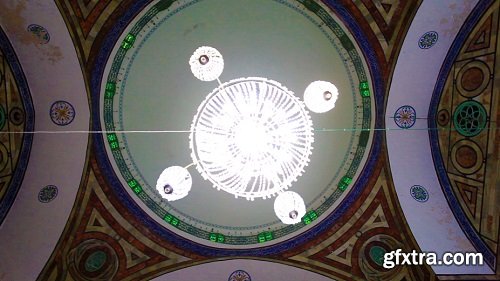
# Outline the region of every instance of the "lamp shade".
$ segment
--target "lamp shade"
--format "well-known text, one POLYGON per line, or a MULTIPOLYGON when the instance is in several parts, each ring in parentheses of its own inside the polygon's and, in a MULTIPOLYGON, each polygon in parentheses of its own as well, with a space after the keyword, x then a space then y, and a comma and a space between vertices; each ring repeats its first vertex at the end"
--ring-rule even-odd
POLYGON ((192 180, 191 176, 189 172, 186 168, 178 166, 172 166, 167 168, 162 172, 157 181, 156 188, 160 195, 165 199, 169 201, 174 201, 180 199, 184 197, 188 194, 191 189, 192 184, 192 180))
POLYGON ((301 218, 306 214, 306 209, 304 201, 298 193, 290 191, 286 191, 279 194, 275 200, 274 205, 274 209, 277 216, 284 224, 295 224, 301 221, 301 218))
POLYGON ((211 81, 216 80, 220 76, 222 72, 224 67, 224 63, 223 58, 220 52, 216 48, 206 46, 202 46, 195 50, 195 51, 189 60, 190 67, 192 72, 195 77, 202 81, 211 81))
POLYGON ((316 113, 323 113, 328 111, 334 108, 339 94, 338 90, 335 85, 329 82, 325 81, 314 81, 308 85, 304 93, 304 102, 308 109, 316 113))

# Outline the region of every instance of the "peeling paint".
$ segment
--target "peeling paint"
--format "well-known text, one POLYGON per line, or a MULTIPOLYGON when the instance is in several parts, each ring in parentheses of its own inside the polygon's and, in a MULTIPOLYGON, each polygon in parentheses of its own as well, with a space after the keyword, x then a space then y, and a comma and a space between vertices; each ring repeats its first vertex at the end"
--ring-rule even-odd
POLYGON ((16 40, 25 45, 31 45, 38 49, 42 54, 37 57, 42 61, 46 59, 52 64, 62 60, 63 59, 63 55, 59 47, 49 43, 47 44, 41 44, 40 39, 28 31, 26 29, 29 24, 23 14, 26 12, 26 8, 27 0, 22 0, 14 2, 16 4, 10 5, 4 1, 0 1, 0 23, 10 31, 9 34, 13 34, 16 40))

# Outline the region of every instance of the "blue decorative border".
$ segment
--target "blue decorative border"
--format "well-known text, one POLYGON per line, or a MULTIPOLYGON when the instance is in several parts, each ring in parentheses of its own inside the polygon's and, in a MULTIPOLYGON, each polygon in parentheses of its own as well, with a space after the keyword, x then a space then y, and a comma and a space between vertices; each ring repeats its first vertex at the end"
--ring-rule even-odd
MULTIPOLYGON (((123 113, 124 93, 125 86, 127 82, 131 68, 138 54, 143 47, 145 43, 160 26, 173 15, 192 5, 202 1, 203 0, 195 0, 177 8, 151 28, 142 39, 139 45, 134 45, 134 51, 130 58, 122 80, 122 86, 119 93, 119 125, 118 130, 123 131, 124 129, 123 113)), ((355 94, 358 90, 356 87, 360 85, 355 85, 352 77, 353 75, 350 71, 347 65, 347 59, 341 52, 334 39, 325 31, 325 27, 321 25, 303 10, 287 2, 287 0, 271 0, 287 7, 307 18, 313 25, 317 26, 332 45, 340 56, 350 82, 350 86, 353 94, 352 99, 354 104, 358 103, 363 104, 362 100, 359 101, 360 96, 355 94)), ((168 210, 172 211, 185 217, 192 221, 207 227, 237 231, 244 230, 261 229, 281 222, 278 218, 269 223, 247 227, 231 227, 208 223, 200 220, 185 213, 176 208, 172 205, 169 205, 168 210)), ((123 148, 128 156, 135 173, 137 173, 139 178, 139 183, 144 185, 151 190, 155 190, 155 186, 151 187, 142 172, 136 164, 134 159, 131 156, 132 154, 129 148, 127 134, 121 136, 124 144, 123 148)), ((320 198, 324 197, 324 194, 330 189, 335 188, 334 184, 340 179, 339 175, 342 171, 350 154, 348 149, 345 154, 341 165, 330 181, 325 187, 311 202, 315 202, 320 198)), ((353 130, 350 137, 348 147, 352 149, 355 138, 355 131, 353 130)), ((357 110, 354 110, 352 123, 355 124, 357 120, 357 110)), ((353 161, 351 160, 351 164, 346 166, 349 168, 353 161)), ((162 205, 165 210, 167 209, 162 205)))
MULTIPOLYGON (((321 223, 289 240, 269 246, 259 247, 248 249, 225 249, 210 247, 194 242, 175 233, 163 227, 146 213, 138 205, 124 189, 109 161, 105 148, 105 141, 102 134, 93 134, 93 147, 98 164, 103 173, 107 175, 107 181, 119 201, 128 207, 131 214, 136 217, 151 231, 157 235, 183 249, 197 253, 201 255, 213 257, 222 256, 264 256, 277 254, 306 243, 320 234, 330 229, 348 210, 351 205, 357 200, 364 189, 377 163, 383 139, 382 131, 376 130, 373 135, 372 146, 369 153, 369 157, 357 181, 353 186, 348 194, 335 211, 328 215, 321 223)), ((115 23, 109 32, 105 36, 95 62, 90 83, 92 116, 92 130, 101 131, 100 116, 100 97, 101 83, 108 58, 122 33, 135 16, 149 4, 150 0, 139 0, 134 2, 115 23)), ((336 0, 324 0, 325 4, 334 11, 351 33, 361 49, 368 66, 372 79, 376 113, 375 120, 375 128, 383 128, 384 84, 376 55, 367 37, 350 13, 336 0)))
MULTIPOLYGON (((25 121, 24 132, 32 132, 34 129, 34 119, 35 113, 28 85, 24 73, 12 46, 7 36, 0 26, 0 47, 6 60, 10 66, 16 80, 21 97, 25 112, 25 121)), ((33 134, 23 134, 21 149, 16 167, 12 175, 11 181, 8 187, 5 195, 0 203, 0 224, 2 223, 14 201, 22 183, 30 155, 33 138, 33 134)))
POLYGON ((484 260, 491 268, 495 269, 496 260, 495 255, 481 238, 474 228, 462 209, 452 189, 442 157, 439 146, 439 131, 433 128, 437 128, 437 112, 441 95, 452 67, 464 43, 471 32, 486 11, 495 0, 481 0, 472 11, 460 30, 451 46, 441 69, 433 92, 428 115, 429 136, 433 160, 437 174, 446 198, 460 226, 477 251, 483 254, 484 260))

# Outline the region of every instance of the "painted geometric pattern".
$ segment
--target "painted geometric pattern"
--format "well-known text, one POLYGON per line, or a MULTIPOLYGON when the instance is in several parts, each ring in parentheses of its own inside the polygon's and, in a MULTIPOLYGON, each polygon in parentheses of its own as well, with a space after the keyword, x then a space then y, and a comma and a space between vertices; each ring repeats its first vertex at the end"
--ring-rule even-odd
POLYGON ((497 128, 500 120, 499 108, 500 80, 500 54, 496 54, 499 46, 498 30, 499 26, 499 2, 495 1, 474 28, 463 45, 448 77, 441 97, 436 119, 439 129, 439 142, 442 158, 455 195, 459 202, 462 209, 476 230, 493 252, 498 254, 499 232, 500 196, 498 171, 500 166, 499 153, 500 132, 497 128))
POLYGON ((0 51, 0 205, 5 197, 9 188, 13 173, 18 162, 22 146, 23 137, 25 129, 25 111, 21 95, 17 84, 11 69, 1 50, 0 51))
POLYGON ((48 262, 37 280, 145 280, 156 276, 161 272, 169 271, 183 267, 194 260, 200 260, 199 256, 187 253, 183 250, 158 239, 144 227, 128 212, 126 207, 119 205, 113 197, 109 195, 110 191, 97 170, 95 170, 95 162, 91 160, 92 166, 84 175, 85 181, 77 196, 76 208, 73 212, 64 231, 63 238, 56 248, 54 254, 48 262))
POLYGON ((408 250, 417 249, 413 239, 404 226, 403 220, 398 214, 398 207, 394 204, 397 200, 391 187, 386 168, 381 167, 375 172, 369 190, 363 194, 358 202, 351 206, 350 213, 345 215, 346 219, 332 228, 323 236, 305 246, 286 253, 288 263, 292 263, 296 266, 316 271, 335 280, 435 280, 429 267, 396 267, 389 269, 383 269, 383 254, 398 249, 408 250))
POLYGON ((64 126, 68 125, 74 120, 76 112, 75 111, 74 107, 69 102, 65 101, 56 101, 51 105, 49 114, 53 123, 60 126, 64 126))
MULTIPOLYGON (((215 241, 231 245, 248 245, 281 238, 306 225, 312 221, 306 217, 302 223, 282 228, 272 232, 263 232, 250 235, 236 235, 220 236, 216 239, 213 233, 176 217, 163 206, 159 205, 145 190, 147 183, 142 179, 134 177, 127 163, 124 145, 121 144, 127 141, 120 136, 111 133, 108 137, 109 148, 113 151, 112 155, 125 181, 130 182, 129 187, 133 189, 137 197, 143 201, 149 209, 169 223, 181 230, 202 239, 215 241), (265 241, 263 236, 267 236, 265 241)), ((115 106, 121 107, 114 97, 115 97, 122 72, 126 67, 124 62, 128 51, 132 49, 135 41, 151 22, 157 24, 152 19, 158 19, 157 15, 160 11, 161 1, 144 14, 143 18, 136 23, 131 31, 123 40, 120 48, 115 55, 107 78, 104 99, 103 114, 104 124, 108 131, 113 131, 115 127, 121 126, 113 113, 115 106)), ((345 165, 348 169, 337 190, 328 197, 314 212, 314 216, 321 216, 337 200, 348 185, 360 167, 361 161, 366 152, 366 135, 360 134, 357 148, 352 160, 345 165)), ((352 43, 347 43, 350 39, 345 38, 341 46, 352 57, 353 72, 359 81, 366 81, 366 72, 352 43)), ((363 119, 359 120, 363 130, 367 130, 370 125, 371 107, 369 89, 360 88, 363 102, 358 107, 362 112, 363 119)), ((343 33, 341 28, 319 5, 315 5, 310 2, 304 1, 304 7, 310 10, 320 17, 332 31, 343 33)))
POLYGON ((59 8, 61 10, 71 34, 81 60, 82 64, 86 63, 90 53, 92 46, 97 35, 103 26, 117 7, 123 2, 129 2, 131 1, 115 0, 57 0, 55 1, 59 8))
MULTIPOLYGON (((380 63, 383 67, 383 75, 388 80, 400 48, 407 29, 422 0, 341 0, 342 5, 346 7, 370 39, 379 58, 380 63)), ((97 50, 96 45, 103 40, 101 34, 105 34, 102 29, 108 29, 108 22, 127 9, 127 6, 132 5, 135 1, 127 0, 56 0, 56 4, 62 12, 74 41, 82 64, 89 70, 87 63, 92 64, 94 57, 93 51, 97 50)))
POLYGON ((410 23, 422 1, 420 0, 352 0, 354 1, 343 0, 342 2, 350 11, 360 25, 371 39, 372 44, 378 41, 379 46, 374 46, 376 52, 382 54, 378 55, 382 65, 389 66, 383 70, 384 74, 384 78, 388 78, 391 71, 405 35, 410 23))
MULTIPOLYGON (((90 166, 84 176, 83 184, 79 191, 74 209, 62 237, 51 258, 37 280, 146 280, 186 267, 214 261, 224 257, 211 258, 192 253, 185 249, 179 244, 171 244, 150 231, 115 198, 112 191, 100 173, 94 157, 90 156, 90 166)), ((385 165, 386 159, 381 156, 373 177, 360 197, 336 224, 308 243, 287 249, 283 253, 270 257, 274 261, 313 271, 337 280, 436 280, 429 266, 412 267, 402 266, 387 270, 382 267, 382 258, 384 253, 400 248, 407 252, 418 248, 405 223, 400 210, 396 204, 397 200, 385 165)), ((249 257, 257 259, 262 257, 249 257)))
POLYGON ((229 276, 228 281, 251 281, 251 277, 246 271, 242 270, 236 270, 229 276))

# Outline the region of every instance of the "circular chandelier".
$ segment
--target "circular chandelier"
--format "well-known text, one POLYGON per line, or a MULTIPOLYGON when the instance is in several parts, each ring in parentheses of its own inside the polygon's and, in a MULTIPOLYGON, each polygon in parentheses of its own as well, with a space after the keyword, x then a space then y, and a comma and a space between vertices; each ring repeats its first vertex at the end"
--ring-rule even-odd
POLYGON ((209 180, 217 189, 221 189, 234 195, 251 200, 257 197, 268 198, 289 187, 302 173, 309 160, 314 139, 311 119, 303 103, 290 91, 277 82, 265 78, 253 77, 232 80, 221 85, 208 95, 199 107, 191 125, 190 143, 192 159, 203 178, 209 180))
MULTIPOLYGON (((205 46, 197 48, 189 60, 189 65, 194 76, 202 81, 218 80, 219 86, 212 91, 199 106, 191 125, 189 141, 193 163, 189 166, 194 165, 203 178, 211 182, 215 188, 249 200, 260 198, 266 199, 278 195, 274 203, 274 209, 277 216, 284 224, 297 224, 306 213, 306 207, 303 199, 298 193, 286 190, 301 176, 312 152, 314 139, 313 124, 307 108, 316 113, 326 112, 334 108, 338 95, 338 90, 332 83, 324 81, 313 81, 305 90, 303 102, 292 92, 278 82, 266 78, 258 77, 240 78, 221 83, 219 79, 224 67, 224 61, 219 51, 212 47, 205 46)), ((173 201, 186 197, 191 188, 192 180, 187 168, 173 166, 164 170, 158 179, 156 189, 165 200, 173 201)))

